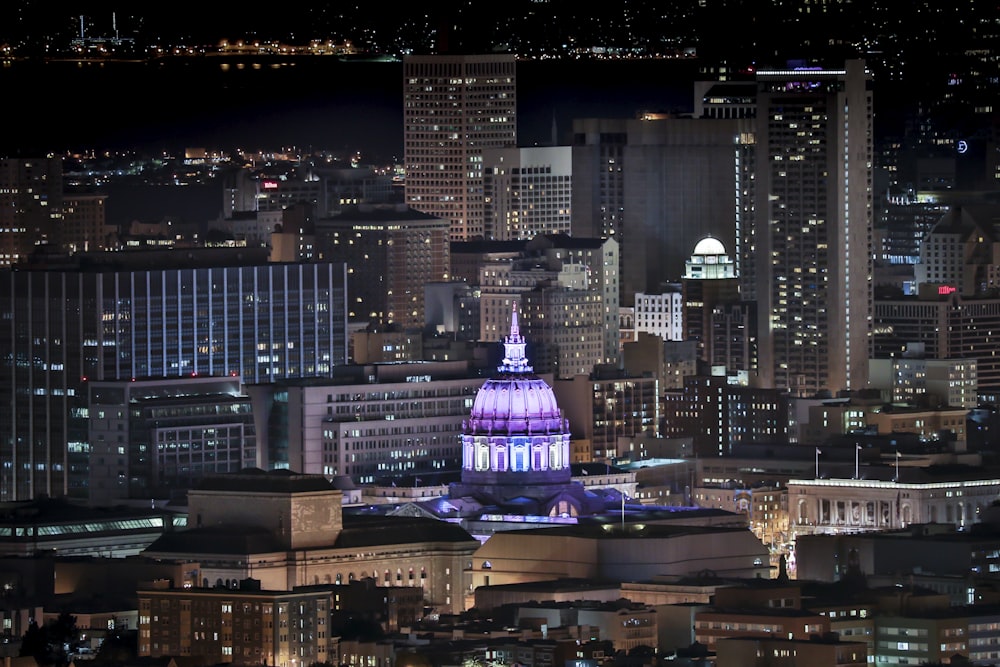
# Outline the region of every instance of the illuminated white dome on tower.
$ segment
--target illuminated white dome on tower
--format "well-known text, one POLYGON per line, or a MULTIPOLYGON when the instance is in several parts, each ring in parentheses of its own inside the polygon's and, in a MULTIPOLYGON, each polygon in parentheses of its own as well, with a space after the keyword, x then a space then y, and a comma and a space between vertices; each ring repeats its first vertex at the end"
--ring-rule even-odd
POLYGON ((726 255, 726 250, 724 244, 716 238, 710 236, 703 239, 696 244, 693 255, 726 255))
POLYGON ((685 279, 723 279, 736 277, 735 264, 727 255, 724 244, 714 237, 708 236, 698 242, 690 259, 685 262, 685 279))

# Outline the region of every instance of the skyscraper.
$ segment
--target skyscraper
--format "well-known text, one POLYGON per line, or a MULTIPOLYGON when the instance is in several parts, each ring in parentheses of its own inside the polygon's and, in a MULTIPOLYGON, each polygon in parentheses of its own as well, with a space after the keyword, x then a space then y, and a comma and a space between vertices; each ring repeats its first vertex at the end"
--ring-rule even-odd
POLYGON ((741 284, 743 298, 755 298, 759 306, 760 386, 790 390, 793 395, 808 396, 822 390, 836 391, 863 388, 867 383, 872 320, 872 100, 867 69, 863 60, 850 60, 843 69, 800 68, 757 72, 756 197, 754 230, 743 239, 740 251, 757 262, 754 284, 741 284))
POLYGON ((516 60, 513 54, 489 55, 431 55, 409 56, 404 59, 404 131, 405 201, 413 209, 451 221, 451 240, 470 240, 484 236, 483 175, 482 150, 489 148, 516 147, 516 60))

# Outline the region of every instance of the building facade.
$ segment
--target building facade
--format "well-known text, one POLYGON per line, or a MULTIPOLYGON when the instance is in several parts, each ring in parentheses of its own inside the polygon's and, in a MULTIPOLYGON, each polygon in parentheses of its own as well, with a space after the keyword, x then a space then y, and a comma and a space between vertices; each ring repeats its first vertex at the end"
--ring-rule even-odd
POLYGON ((1000 329, 1000 299, 993 297, 965 298, 956 292, 929 298, 912 297, 878 300, 875 304, 874 317, 873 358, 888 359, 904 356, 913 344, 921 345, 925 359, 952 360, 972 359, 976 360, 976 373, 979 395, 995 396, 1000 389, 1000 359, 994 353, 998 340, 997 333, 1000 329))
POLYGON ((345 514, 341 492, 323 476, 298 474, 291 471, 246 470, 239 473, 202 478, 188 493, 188 529, 165 533, 142 552, 147 558, 198 563, 198 588, 235 588, 246 578, 258 579, 263 590, 292 591, 297 587, 349 583, 371 578, 378 587, 407 587, 422 589, 423 604, 442 613, 457 613, 465 608, 466 597, 471 594, 469 564, 479 542, 460 526, 434 518, 345 514))
POLYGON ((521 294, 520 302, 523 315, 524 333, 533 341, 535 365, 539 373, 550 374, 559 378, 572 377, 579 374, 589 375, 596 366, 604 362, 604 310, 601 295, 589 290, 570 289, 556 285, 542 284, 521 294))
POLYGON ((631 307, 635 293, 653 291, 663 282, 677 282, 683 274, 686 254, 707 232, 735 251, 738 273, 743 275, 741 243, 753 212, 753 120, 746 119, 686 118, 648 115, 635 119, 586 118, 573 120, 573 234, 579 236, 612 237, 620 244, 621 304, 631 307))
POLYGON ((680 283, 666 285, 664 290, 658 293, 651 293, 639 292, 634 297, 634 329, 636 333, 649 333, 657 336, 664 340, 680 341, 686 339, 684 328, 684 300, 680 283))
POLYGON ((343 263, 269 264, 266 250, 232 249, 195 250, 76 255, 69 263, 0 271, 3 317, 13 325, 0 330, 0 345, 4 351, 0 375, 0 399, 11 408, 0 415, 0 440, 4 463, 0 477, 0 499, 29 500, 40 495, 86 497, 90 449, 87 382, 96 381, 186 377, 191 375, 238 376, 247 384, 293 377, 329 376, 335 367, 346 362, 345 270, 343 263))
POLYGON ((429 282, 447 280, 450 272, 449 243, 449 222, 400 205, 369 206, 349 206, 338 216, 317 222, 317 246, 322 260, 347 264, 348 316, 353 321, 370 321, 382 326, 394 323, 405 329, 421 329, 424 324, 424 285, 429 282))
POLYGON ((0 160, 0 268, 25 261, 35 245, 41 243, 59 244, 63 214, 63 182, 62 161, 60 157, 28 159, 11 158, 0 160))
POLYGON ((571 158, 571 147, 567 146, 490 149, 483 151, 484 177, 484 237, 501 240, 516 239, 529 239, 539 234, 569 234, 571 230, 572 173, 571 158))
POLYGON ((269 465, 327 477, 348 476, 357 484, 387 483, 391 478, 458 470, 461 463, 460 433, 476 394, 485 379, 470 371, 467 361, 356 365, 342 369, 336 382, 325 380, 291 381, 248 388, 260 426, 262 449, 269 455, 269 465))
POLYGON ((608 461, 619 457, 619 439, 659 434, 660 408, 658 378, 646 376, 631 376, 624 372, 600 370, 588 375, 579 375, 569 379, 560 379, 554 383, 553 390, 563 406, 572 427, 574 437, 590 441, 592 450, 591 459, 599 461, 608 461))
POLYGON ((244 468, 261 466, 250 399, 243 391, 239 376, 197 376, 171 379, 99 381, 89 382, 89 501, 91 505, 106 506, 128 499, 170 498, 204 475, 237 471, 244 468))

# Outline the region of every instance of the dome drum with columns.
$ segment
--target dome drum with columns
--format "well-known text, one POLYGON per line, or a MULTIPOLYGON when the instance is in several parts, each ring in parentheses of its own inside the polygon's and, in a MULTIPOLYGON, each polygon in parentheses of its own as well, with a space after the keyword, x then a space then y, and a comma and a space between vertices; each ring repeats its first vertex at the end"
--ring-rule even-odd
POLYGON ((563 416, 550 386, 534 373, 525 356, 526 340, 520 335, 517 310, 515 303, 510 332, 504 342, 505 356, 496 374, 484 383, 476 396, 470 416, 463 424, 462 442, 463 458, 461 482, 451 486, 450 495, 476 496, 495 504, 513 502, 534 504, 539 513, 578 514, 593 511, 580 486, 571 481, 569 423, 563 416))

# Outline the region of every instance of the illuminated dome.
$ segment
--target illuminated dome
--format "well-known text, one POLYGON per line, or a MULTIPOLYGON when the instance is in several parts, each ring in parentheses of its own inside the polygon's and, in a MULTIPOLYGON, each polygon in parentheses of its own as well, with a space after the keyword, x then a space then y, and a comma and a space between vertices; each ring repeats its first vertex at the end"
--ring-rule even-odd
POLYGON ((724 246, 719 240, 712 237, 706 237, 697 243, 694 250, 694 255, 726 255, 726 250, 724 246))
POLYGON ((534 373, 525 356, 526 341, 520 334, 516 304, 513 311, 510 333, 504 341, 505 356, 498 368, 498 373, 484 383, 477 394, 469 417, 463 424, 463 482, 496 485, 561 482, 570 480, 569 425, 562 415, 551 387, 534 373))
POLYGON ((693 255, 685 263, 685 270, 684 279, 705 280, 730 279, 736 277, 735 264, 726 254, 726 249, 722 242, 708 235, 696 244, 693 255))

